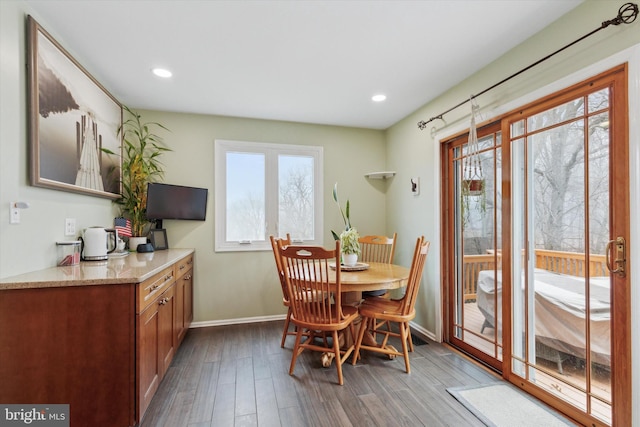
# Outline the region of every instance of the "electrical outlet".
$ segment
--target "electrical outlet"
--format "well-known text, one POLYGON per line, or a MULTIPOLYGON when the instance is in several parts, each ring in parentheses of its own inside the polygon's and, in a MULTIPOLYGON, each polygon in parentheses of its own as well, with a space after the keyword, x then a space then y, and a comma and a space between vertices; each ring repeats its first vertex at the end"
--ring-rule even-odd
POLYGON ((16 202, 10 202, 10 223, 13 224, 19 224, 20 222, 20 209, 16 207, 16 202))
POLYGON ((76 233, 76 219, 74 218, 66 218, 65 221, 65 236, 74 236, 76 233))

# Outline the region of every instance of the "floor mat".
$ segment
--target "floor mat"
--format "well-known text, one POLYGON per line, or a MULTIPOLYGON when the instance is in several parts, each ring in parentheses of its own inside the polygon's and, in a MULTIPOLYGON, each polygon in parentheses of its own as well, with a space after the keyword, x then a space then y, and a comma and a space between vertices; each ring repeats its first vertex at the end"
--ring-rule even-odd
POLYGON ((559 414, 512 385, 502 382, 472 386, 447 388, 447 391, 487 426, 495 427, 537 427, 541 426, 550 427, 575 426, 559 414))

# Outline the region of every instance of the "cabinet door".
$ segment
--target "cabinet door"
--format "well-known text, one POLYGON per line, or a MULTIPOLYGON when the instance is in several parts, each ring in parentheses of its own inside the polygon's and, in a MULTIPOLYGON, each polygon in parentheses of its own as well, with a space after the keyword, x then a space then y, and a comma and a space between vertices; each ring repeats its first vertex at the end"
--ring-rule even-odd
POLYGON ((156 304, 152 304, 142 313, 138 317, 138 340, 137 344, 138 356, 137 360, 138 384, 138 420, 141 420, 142 416, 146 410, 158 387, 161 377, 161 373, 160 358, 158 350, 158 344, 160 328, 160 322, 159 309, 160 305, 156 304))
POLYGON ((176 282, 175 287, 175 307, 174 330, 174 344, 177 348, 181 342, 184 336, 186 331, 184 325, 184 309, 185 287, 184 276, 179 278, 176 282))
POLYGON ((193 320, 193 271, 189 271, 183 278, 184 282, 184 328, 185 334, 193 320))
POLYGON ((180 344, 184 338, 193 318, 193 310, 192 289, 193 285, 192 272, 190 269, 183 276, 179 278, 176 284, 176 320, 175 324, 176 340, 176 346, 180 344))
POLYGON ((173 285, 163 293, 158 299, 158 323, 159 327, 158 338, 158 350, 160 358, 160 377, 163 377, 171 362, 175 351, 174 336, 175 302, 175 286, 173 285))

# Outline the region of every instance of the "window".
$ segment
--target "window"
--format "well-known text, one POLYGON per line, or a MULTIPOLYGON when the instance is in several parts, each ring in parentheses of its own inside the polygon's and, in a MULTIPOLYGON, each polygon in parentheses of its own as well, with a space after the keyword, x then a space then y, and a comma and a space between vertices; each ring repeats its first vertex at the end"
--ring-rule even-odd
POLYGON ((322 214, 322 147, 221 140, 215 140, 215 251, 242 251, 271 250, 269 235, 284 236, 289 233, 294 241, 321 245, 323 225, 322 214))

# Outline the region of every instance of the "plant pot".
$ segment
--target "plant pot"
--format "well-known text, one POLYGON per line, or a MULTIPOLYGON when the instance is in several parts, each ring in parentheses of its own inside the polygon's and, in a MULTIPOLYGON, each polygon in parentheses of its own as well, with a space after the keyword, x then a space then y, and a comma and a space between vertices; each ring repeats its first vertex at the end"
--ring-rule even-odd
POLYGON ((346 266, 355 266, 357 263, 358 258, 358 254, 352 253, 354 254, 348 254, 344 253, 343 256, 343 264, 346 266))
POLYGON ((147 237, 130 237, 128 243, 130 252, 131 251, 136 251, 139 244, 143 244, 147 243, 147 237))
POLYGON ((468 194, 472 196, 480 195, 484 190, 485 183, 484 180, 477 179, 474 179, 470 180, 464 180, 463 185, 467 190, 468 188, 468 194))

